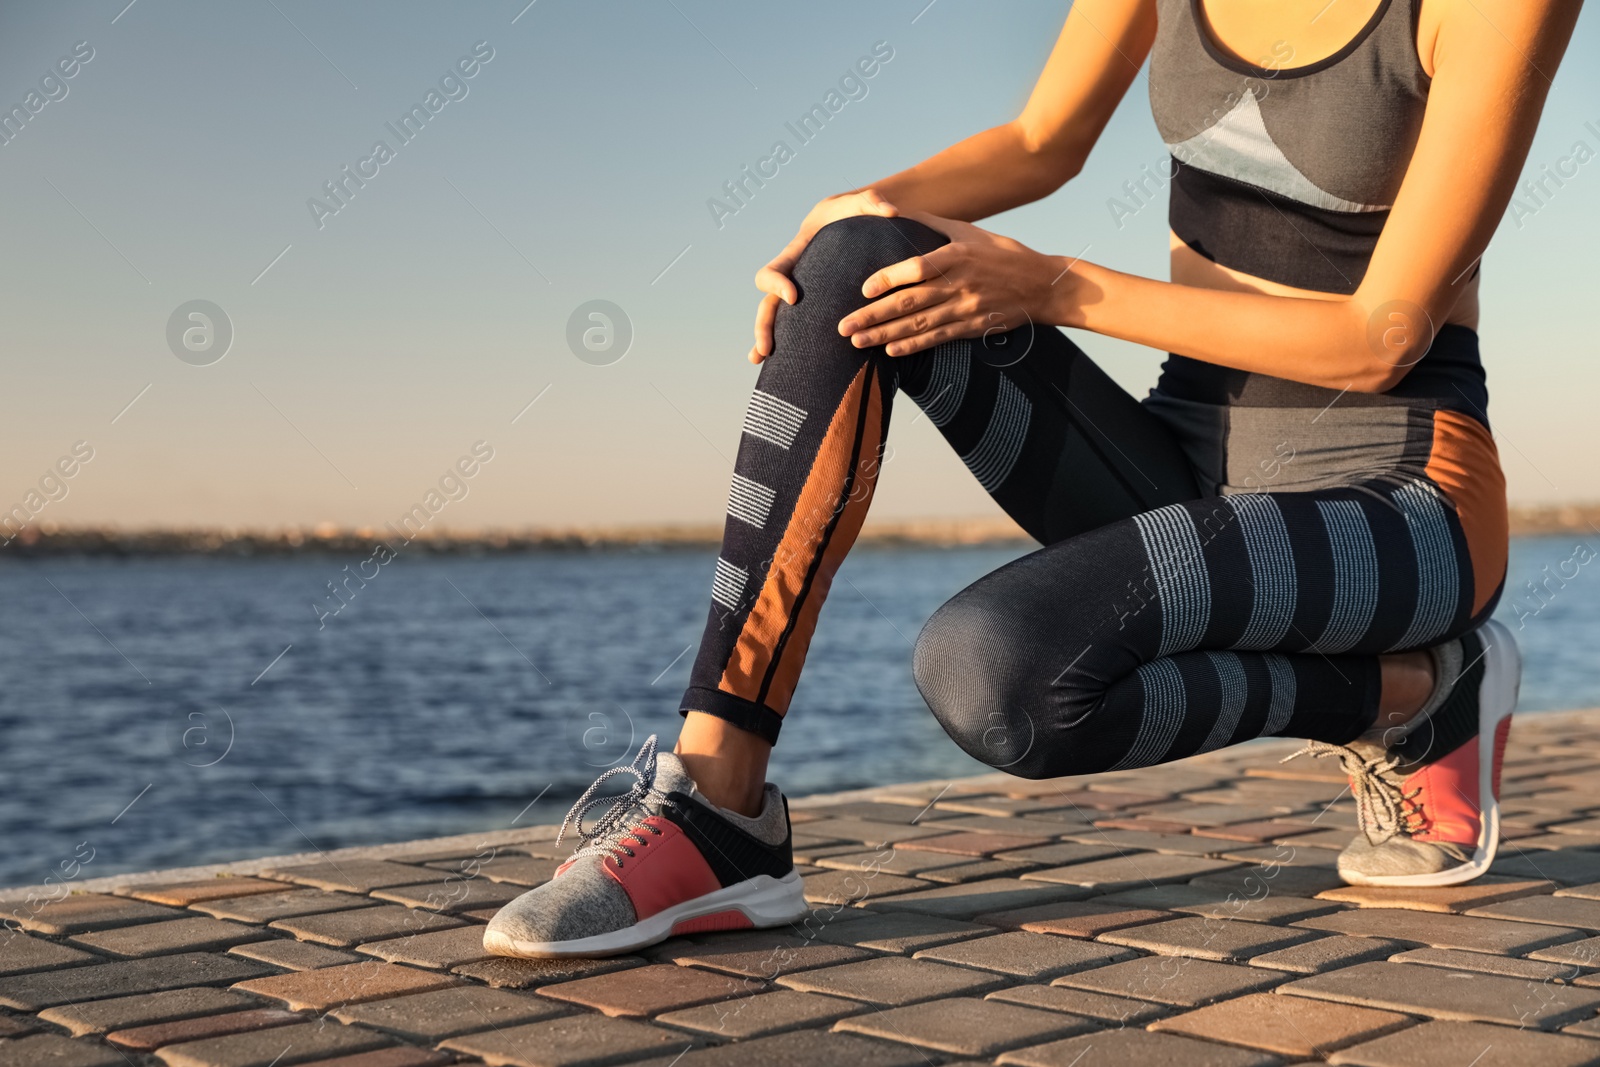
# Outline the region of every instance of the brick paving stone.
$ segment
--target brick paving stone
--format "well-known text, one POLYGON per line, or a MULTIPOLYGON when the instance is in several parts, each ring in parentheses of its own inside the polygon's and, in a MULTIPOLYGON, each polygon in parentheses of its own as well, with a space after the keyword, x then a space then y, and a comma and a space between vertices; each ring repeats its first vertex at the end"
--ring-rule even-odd
POLYGON ((1011 861, 1029 863, 1050 867, 1056 867, 1094 860, 1107 859, 1126 854, 1126 850, 1103 844, 1086 844, 1078 842, 1058 842, 1052 844, 997 853, 996 858, 1011 861))
POLYGON ((680 1067, 746 1067, 753 1064, 762 1067, 856 1067, 869 1063, 875 1067, 929 1067, 927 1053, 903 1044, 891 1044, 858 1035, 823 1031, 798 1031, 715 1047, 690 1051, 679 1061, 666 1056, 637 1067, 670 1067, 675 1063, 680 1067))
POLYGON ((43 904, 30 904, 24 901, 0 902, 0 916, 30 931, 53 935, 74 934, 166 919, 183 918, 183 911, 144 902, 100 893, 72 894, 62 900, 43 904))
POLYGON ((1104 829, 1096 827, 1088 830, 1067 835, 1067 840, 1085 844, 1094 844, 1117 848, 1123 852, 1150 852, 1168 855, 1202 857, 1219 855, 1234 847, 1235 843, 1197 837, 1186 833, 1158 833, 1149 831, 1104 829))
POLYGON ((1339 910, 1342 905, 1273 892, 1267 887, 1258 888, 1253 894, 1238 892, 1217 886, 1193 884, 1165 884, 1156 886, 1146 886, 1107 895, 1097 900, 1127 907, 1142 907, 1219 918, 1265 923, 1285 923, 1339 910))
POLYGON ((1474 1023, 1450 1022, 1429 1022, 1334 1053, 1329 1059, 1330 1064, 1363 1067, 1468 1067, 1589 1067, 1600 1062, 1600 1043, 1573 1037, 1474 1023))
POLYGON ((652 964, 613 973, 545 986, 538 990, 543 996, 593 1009, 613 1017, 649 1017, 665 1012, 764 991, 763 983, 692 968, 682 968, 667 964, 652 964))
POLYGON ((431 880, 432 870, 418 865, 401 864, 383 860, 346 860, 341 862, 330 861, 264 870, 262 874, 269 877, 331 891, 366 893, 374 889, 392 886, 419 884, 431 880))
POLYGON ((1600 993, 1568 985, 1540 983, 1480 973, 1375 961, 1293 981, 1279 988, 1280 994, 1305 996, 1460 1021, 1495 1022, 1511 1026, 1531 1026, 1548 1030, 1593 1014, 1600 1005, 1600 993))
POLYGON ((1471 916, 1463 916, 1389 909, 1351 909, 1299 920, 1293 926, 1363 936, 1376 936, 1439 948, 1459 948, 1473 951, 1521 954, 1553 944, 1579 939, 1581 932, 1570 928, 1471 916))
POLYGON ((801 809, 808 815, 815 816, 817 821, 828 819, 856 819, 907 825, 935 821, 945 816, 934 807, 890 802, 868 801, 852 801, 846 802, 808 806, 801 809))
POLYGON ((362 1028, 342 1026, 319 1020, 165 1046, 156 1054, 169 1067, 285 1067, 340 1055, 379 1049, 394 1044, 390 1038, 362 1028))
POLYGON ((734 1040, 765 1036, 792 1030, 821 1028, 847 1016, 871 1009, 866 1005, 838 998, 782 989, 670 1012, 656 1018, 657 1023, 710 1035, 720 1040, 734 1040))
POLYGON ((472 925, 457 928, 410 935, 397 938, 366 943, 359 947, 360 953, 397 963, 403 963, 434 970, 450 970, 461 965, 489 959, 491 954, 483 948, 483 926, 472 925))
POLYGON ((1195 827, 1211 827, 1258 822, 1292 814, 1299 805, 1264 803, 1198 803, 1187 799, 1170 804, 1154 806, 1143 810, 1146 814, 1178 820, 1195 827))
POLYGON ((1053 841, 1053 837, 1006 833, 966 831, 962 831, 936 836, 911 840, 900 844, 898 848, 913 851, 927 851, 960 855, 987 859, 997 853, 1036 847, 1049 844, 1053 841))
POLYGON ((281 1002, 294 1010, 325 1011, 340 1005, 422 992, 460 983, 458 979, 385 962, 370 961, 259 978, 237 983, 234 988, 268 999, 281 1002))
POLYGON ((1151 1023, 1148 1029, 1252 1048, 1296 1058, 1321 1058, 1334 1050, 1391 1033, 1417 1022, 1407 1015, 1357 1006, 1267 994, 1254 994, 1151 1023))
POLYGON ((1301 974, 1317 974, 1358 963, 1378 961, 1410 948, 1409 944, 1382 938, 1333 935, 1253 957, 1248 961, 1250 966, 1301 974))
POLYGON ((1337 878, 1336 867, 1339 850, 1328 848, 1301 846, 1297 840, 1272 845, 1231 849, 1222 853, 1223 858, 1257 867, 1268 872, 1285 868, 1306 868, 1325 872, 1337 878))
POLYGON ((305 942, 281 938, 237 946, 229 950, 230 954, 266 963, 289 970, 301 971, 361 961, 361 957, 354 953, 305 942))
POLYGON ((1192 831, 1195 835, 1225 840, 1262 844, 1288 839, 1320 829, 1311 823, 1287 819, 1264 819, 1260 820, 1201 827, 1197 827, 1192 831))
POLYGON ((1570 980, 1580 973, 1573 965, 1451 949, 1419 948, 1400 952, 1388 957, 1390 962, 1435 966, 1454 970, 1473 971, 1535 981, 1570 980))
POLYGON ((1091 861, 1031 872, 1022 876, 1024 880, 1081 886, 1105 892, 1163 882, 1183 882, 1198 876, 1227 870, 1239 864, 1207 858, 1159 853, 1135 853, 1130 855, 1091 861))
POLYGON ((999 975, 927 960, 916 961, 898 956, 891 956, 783 976, 777 980, 779 985, 804 992, 822 993, 885 1006, 898 1006, 941 997, 979 995, 1011 983, 999 975))
POLYGON ((1600 853, 1578 851, 1556 852, 1535 851, 1529 854, 1513 845, 1501 849, 1499 856, 1491 866, 1490 873, 1532 879, 1546 879, 1570 886, 1600 882, 1600 853))
POLYGON ((566 1006, 534 995, 472 986, 458 986, 392 998, 344 1005, 331 1014, 340 1021, 374 1028, 406 1039, 433 1044, 451 1037, 559 1017, 570 1013, 566 1006))
POLYGON ((676 1054, 700 1039, 687 1034, 630 1020, 585 1013, 454 1037, 444 1040, 439 1047, 484 1059, 490 1064, 514 1067, 586 1067, 640 1059, 653 1053, 676 1054))
POLYGON ((1003 1054, 996 1063, 1018 1067, 1075 1067, 1081 1060, 1085 1067, 1240 1067, 1274 1067, 1281 1062, 1277 1057, 1255 1051, 1214 1044, 1174 1035, 1137 1030, 1123 1030, 1089 1034, 1003 1054))
POLYGON ((1190 957, 1225 962, 1241 962, 1254 956, 1313 940, 1317 935, 1308 931, 1227 919, 1188 917, 1103 933, 1099 941, 1125 946, 1160 955, 1190 957))
POLYGON ((960 815, 942 819, 934 825, 947 832, 958 830, 1039 836, 1054 841, 1064 834, 1082 831, 1088 827, 1087 821, 1070 813, 1058 812, 1047 815, 1007 817, 984 815, 960 815))
POLYGON ((366 897, 352 894, 303 889, 202 902, 194 905, 194 909, 217 918, 264 925, 280 919, 375 906, 376 902, 366 897))
POLYGON ((1100 818, 1094 820, 1093 826, 1108 830, 1127 830, 1160 834, 1189 834, 1193 828, 1191 824, 1157 817, 1137 817, 1122 817, 1100 818))
POLYGON ((125 1067, 127 1061, 123 1055, 107 1047, 94 1044, 82 1039, 73 1039, 54 1034, 43 1033, 0 1042, 0 1067, 125 1067))
POLYGON ((13 932, 0 937, 0 976, 58 968, 96 960, 93 954, 18 932, 13 932))
POLYGON ((1152 957, 1127 961, 1058 978, 1052 984, 1116 996, 1127 997, 1186 1007, 1195 1007, 1247 993, 1268 989, 1282 981, 1281 976, 1250 968, 1184 957, 1152 957))
MULTIPOLYGON (((472 863, 464 873, 476 873, 477 877, 468 880, 487 879, 494 882, 533 887, 548 881, 565 859, 540 858, 517 854, 502 854, 485 861, 472 863)), ((460 864, 432 863, 426 866, 448 871, 461 871, 460 864)), ((414 881, 419 883, 427 880, 425 876, 414 881)))
POLYGON ((150 1052, 170 1044, 266 1029, 305 1021, 305 1015, 279 1009, 252 1009, 243 1011, 125 1029, 108 1033, 105 1038, 108 1043, 131 1051, 150 1052))
POLYGON ((416 910, 396 905, 383 905, 375 907, 336 912, 328 912, 278 920, 268 925, 273 929, 285 931, 300 939, 340 947, 349 947, 370 942, 462 926, 463 920, 430 912, 416 910))
POLYGON ((1575 897, 1593 900, 1600 900, 1600 882, 1587 884, 1570 886, 1556 890, 1554 895, 1561 897, 1575 897))
MULTIPOLYGON (((836 842, 817 845, 797 838, 792 843, 793 856, 797 863, 817 864, 823 859, 837 855, 859 852, 864 846, 859 842, 836 842)), ((887 846, 881 846, 886 856, 890 850, 887 846)))
POLYGON ((1600 931, 1600 902, 1573 897, 1539 896, 1527 896, 1522 898, 1495 903, 1473 909, 1470 915, 1582 929, 1586 931, 1600 931))
POLYGON ((901 1042, 950 1054, 988 1058, 1007 1050, 1083 1033, 1098 1027, 1093 1021, 1059 1013, 1038 1010, 1006 1002, 961 997, 936 1000, 846 1018, 835 1024, 834 1031, 856 1033, 889 1041, 901 1042))
POLYGON ((1036 883, 1014 879, 991 879, 906 893, 871 901, 869 907, 877 911, 914 911, 951 918, 968 918, 977 914, 1070 899, 1081 899, 1090 895, 1087 889, 1074 886, 1036 883))
POLYGON ((806 833, 817 837, 846 842, 856 842, 874 847, 896 843, 921 837, 936 836, 948 833, 948 829, 937 829, 934 824, 912 825, 854 818, 829 818, 806 824, 806 833))
MULTIPOLYGON (((1072 813, 1071 807, 1051 798, 1018 798, 999 796, 960 796, 950 795, 934 803, 935 809, 941 811, 1002 817, 1057 813, 1072 813)), ((1072 819, 1079 818, 1073 813, 1072 819)))
POLYGON ((1361 906, 1442 912, 1462 913, 1478 907, 1532 895, 1548 893, 1555 888, 1553 883, 1541 880, 1511 879, 1487 875, 1469 884, 1449 887, 1421 888, 1342 886, 1318 893, 1318 898, 1361 906))
POLYGON ((770 980, 780 975, 869 958, 872 954, 864 949, 772 931, 753 932, 705 937, 700 943, 686 946, 672 952, 670 962, 713 970, 740 977, 770 980))
POLYGON ((0 1005, 29 1011, 103 997, 152 992, 198 985, 218 985, 256 977, 270 972, 270 968, 260 963, 219 954, 189 953, 184 954, 110 962, 0 978, 0 1005))
POLYGON ((159 992, 80 1002, 51 1008, 40 1013, 41 1020, 65 1028, 74 1035, 97 1034, 138 1026, 235 1011, 259 1006, 259 1002, 241 993, 230 990, 210 988, 180 988, 159 992))
POLYGON ((498 957, 453 968, 452 973, 481 981, 495 988, 525 989, 608 973, 642 965, 644 961, 635 955, 600 959, 563 959, 535 960, 498 957))
POLYGON ((1292 867, 1284 865, 1261 866, 1255 865, 1193 878, 1193 884, 1226 888, 1247 897, 1258 897, 1265 893, 1279 893, 1305 898, 1314 898, 1324 891, 1345 885, 1332 867, 1292 867))
POLYGON ((933 868, 956 866, 966 862, 964 857, 948 854, 911 852, 898 849, 887 855, 873 851, 853 851, 821 858, 817 865, 827 869, 864 872, 874 870, 887 874, 914 876, 933 868))
POLYGON ((1538 950, 1528 954, 1529 959, 1559 963, 1581 968, 1600 968, 1600 936, 1583 940, 1563 943, 1538 950))
POLYGON ((374 890, 371 895, 376 899, 399 904, 412 908, 450 913, 460 913, 483 908, 499 908, 527 891, 526 886, 475 878, 412 886, 393 887, 374 890))
POLYGON ((1118 1027, 1137 1026, 1168 1015, 1171 1009, 1163 1005, 1124 997, 1106 995, 1073 988, 1029 984, 1001 990, 988 994, 986 999, 1002 1001, 1089 1018, 1104 1024, 1109 1023, 1118 1027))
POLYGON ((409 1047, 394 1047, 315 1061, 313 1067, 440 1067, 457 1062, 457 1058, 451 1054, 409 1047))
POLYGON ((895 894, 928 888, 929 883, 917 879, 888 874, 857 871, 830 870, 825 873, 803 877, 804 897, 811 904, 834 905, 850 905, 895 894))
POLYGON ((1097 900, 1067 901, 980 915, 975 918, 978 922, 1010 929, 1088 939, 1092 939, 1102 932, 1172 918, 1171 914, 1165 911, 1103 903, 1097 900))
POLYGON ((862 919, 841 924, 824 920, 806 929, 818 940, 841 945, 852 945, 881 952, 909 954, 922 949, 993 933, 990 927, 937 916, 908 912, 894 913, 870 913, 862 919))
POLYGON ((118 888, 114 892, 118 895, 175 907, 188 907, 199 902, 271 892, 280 892, 284 889, 282 882, 239 876, 227 876, 157 885, 135 885, 118 888))
POLYGON ((992 859, 970 861, 958 865, 929 869, 919 876, 926 881, 941 884, 960 884, 1004 878, 1016 878, 1041 866, 1035 863, 1022 863, 992 859))
POLYGON ((915 959, 931 959, 1030 979, 1045 980, 1065 974, 1131 958, 1136 954, 1126 950, 1079 940, 1058 938, 1049 935, 1017 931, 922 950, 914 954, 915 959))
POLYGON ((0 1013, 0 1038, 15 1038, 41 1031, 43 1027, 31 1016, 14 1016, 8 1013, 0 1013))
POLYGON ((1172 799, 1171 794, 1143 793, 1126 791, 1089 789, 1056 791, 1040 783, 1042 792, 1059 803, 1076 808, 1102 810, 1121 810, 1167 802, 1172 799))
POLYGON ((267 939, 274 935, 258 927, 200 916, 190 917, 76 935, 71 940, 75 943, 110 955, 122 957, 143 957, 193 951, 213 951, 226 949, 239 944, 267 939))

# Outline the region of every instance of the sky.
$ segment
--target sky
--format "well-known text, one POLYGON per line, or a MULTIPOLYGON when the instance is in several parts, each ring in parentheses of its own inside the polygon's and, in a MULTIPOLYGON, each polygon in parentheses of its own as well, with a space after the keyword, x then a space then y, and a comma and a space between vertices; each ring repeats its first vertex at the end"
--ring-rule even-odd
MULTIPOLYGON (((0 509, 46 481, 52 496, 37 520, 69 524, 377 527, 407 511, 453 470, 473 468, 438 521, 448 527, 606 525, 719 521, 753 368, 744 361, 757 294, 750 280, 819 198, 882 177, 1018 113, 1069 7, 1058 0, 892 0, 729 5, 712 0, 318 4, 308 0, 97 0, 0 7, 0 107, 34 104, 0 147, 6 253, 0 260, 0 509), (866 56, 881 60, 822 131, 802 145, 789 128, 866 56), (782 139, 793 155, 732 213, 709 204, 782 139), (614 308, 610 349, 592 353, 581 340, 592 301, 614 308), (415 104, 433 107, 421 129, 400 128, 415 104)), ((1600 158, 1544 199, 1504 218, 1484 263, 1483 340, 1496 431, 1515 503, 1600 500, 1593 417, 1600 385, 1592 312, 1600 231, 1600 158)), ((1108 205, 1124 183, 1165 158, 1140 75, 1081 175, 1056 195, 984 223, 1035 248, 1161 278, 1166 272, 1166 212, 1160 203, 1119 220, 1108 205)), ((988 516, 998 513, 934 430, 901 403, 874 510, 879 518, 988 516)), ((1600 68, 1600 16, 1587 10, 1556 80, 1524 177, 1569 156, 1576 141, 1600 152, 1600 68)), ((1073 338, 1136 396, 1154 384, 1161 353, 1078 332, 1073 338)))

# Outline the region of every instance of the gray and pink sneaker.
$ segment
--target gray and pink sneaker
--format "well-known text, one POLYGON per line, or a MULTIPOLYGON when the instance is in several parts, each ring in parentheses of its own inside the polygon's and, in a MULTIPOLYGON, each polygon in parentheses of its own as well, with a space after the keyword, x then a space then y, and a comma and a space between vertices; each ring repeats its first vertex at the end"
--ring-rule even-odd
POLYGON ((774 785, 766 784, 762 814, 751 819, 715 806, 699 794, 675 753, 657 753, 657 738, 649 737, 630 766, 612 768, 600 776, 569 811, 561 833, 573 826, 584 842, 547 883, 518 896, 495 915, 484 932, 484 949, 499 955, 531 958, 598 957, 634 951, 677 934, 776 926, 793 922, 808 914, 800 875, 794 869, 786 801, 774 785), (619 796, 596 796, 603 784, 618 775, 633 775, 636 784, 619 796), (591 809, 610 805, 588 830, 582 826, 591 809))

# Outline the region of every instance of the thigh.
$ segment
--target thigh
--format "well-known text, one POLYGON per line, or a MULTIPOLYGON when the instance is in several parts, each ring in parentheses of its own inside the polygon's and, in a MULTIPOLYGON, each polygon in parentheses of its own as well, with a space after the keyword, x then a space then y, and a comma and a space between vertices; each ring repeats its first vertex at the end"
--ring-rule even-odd
POLYGON ((1037 540, 1048 545, 1160 506, 1199 496, 1191 465, 1171 430, 1120 387, 1062 332, 1052 327, 1025 327, 1003 335, 946 343, 931 351, 893 361, 901 389, 923 410, 997 503, 1037 540))

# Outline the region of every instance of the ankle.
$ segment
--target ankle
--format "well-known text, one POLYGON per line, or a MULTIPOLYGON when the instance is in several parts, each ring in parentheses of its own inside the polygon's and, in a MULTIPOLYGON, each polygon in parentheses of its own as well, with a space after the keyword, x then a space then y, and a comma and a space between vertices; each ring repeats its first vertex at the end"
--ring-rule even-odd
POLYGON ((1437 673, 1432 655, 1425 651, 1380 656, 1380 694, 1378 715, 1374 725, 1375 729, 1390 730, 1410 722, 1427 704, 1437 685, 1437 673))
POLYGON ((699 791, 713 804, 748 817, 758 817, 763 807, 767 763, 772 749, 766 741, 713 716, 690 711, 674 750, 699 791))

